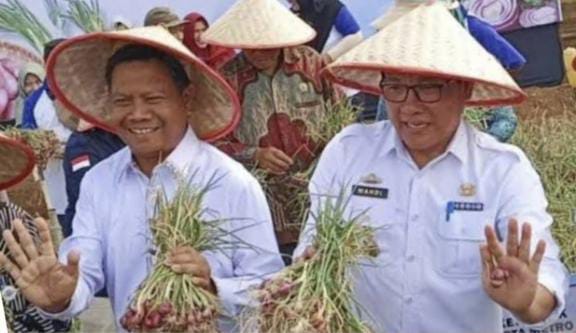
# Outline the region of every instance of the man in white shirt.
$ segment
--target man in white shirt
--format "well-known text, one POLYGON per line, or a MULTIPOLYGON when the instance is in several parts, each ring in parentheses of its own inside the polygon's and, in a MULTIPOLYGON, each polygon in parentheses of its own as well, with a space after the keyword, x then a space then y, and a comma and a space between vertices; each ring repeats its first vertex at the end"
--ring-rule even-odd
MULTIPOLYGON (((187 172, 195 174, 191 180, 193 186, 204 186, 213 176, 219 179, 215 187, 205 195, 206 220, 230 219, 224 227, 249 247, 230 248, 221 253, 199 253, 190 248, 180 248, 170 256, 170 267, 176 272, 193 276, 199 285, 218 295, 228 318, 237 315, 249 301, 248 290, 283 266, 274 237, 270 214, 263 192, 255 179, 240 165, 215 148, 199 139, 213 139, 227 134, 237 120, 238 102, 227 85, 164 29, 153 27, 130 30, 120 33, 102 33, 79 37, 63 45, 49 66, 57 97, 71 110, 101 126, 114 129, 129 146, 100 163, 87 173, 82 183, 73 224, 73 234, 60 247, 60 258, 64 263, 58 263, 43 221, 38 222, 43 241, 39 248, 34 246, 19 222, 15 222, 19 245, 12 232, 4 232, 14 262, 0 255, 0 261, 13 277, 25 297, 44 311, 46 316, 57 318, 69 318, 87 309, 94 294, 106 284, 118 325, 140 284, 151 271, 155 250, 150 238, 149 221, 154 211, 154 198, 159 188, 164 188, 170 198, 178 183, 179 176, 187 172), (95 74, 69 67, 67 63, 82 64, 103 72, 95 74), (79 94, 74 82, 84 82, 90 94, 79 94)), ((233 322, 222 320, 221 330, 232 331, 233 322)))
MULTIPOLYGON (((312 179, 310 189, 313 212, 320 207, 323 195, 336 195, 344 185, 350 196, 348 211, 352 216, 367 211, 366 223, 374 228, 381 253, 374 261, 352 268, 352 277, 361 314, 376 332, 445 333, 502 332, 502 308, 509 310, 521 321, 533 324, 557 318, 564 307, 568 283, 566 270, 558 258, 560 251, 549 233, 553 218, 546 212, 547 203, 541 182, 527 157, 516 147, 500 143, 466 124, 461 117, 466 104, 486 105, 521 102, 525 96, 502 67, 479 46, 441 5, 425 5, 414 10, 328 67, 326 74, 336 82, 384 96, 388 105, 391 120, 370 125, 352 125, 337 135, 325 149, 312 179)), ((310 218, 295 255, 310 256, 314 222, 310 218)))

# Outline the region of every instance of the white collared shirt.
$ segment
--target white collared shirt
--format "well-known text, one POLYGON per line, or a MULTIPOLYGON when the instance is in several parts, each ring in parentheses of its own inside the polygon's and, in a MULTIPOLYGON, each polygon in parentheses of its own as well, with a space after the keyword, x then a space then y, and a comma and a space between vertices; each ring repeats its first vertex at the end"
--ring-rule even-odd
MULTIPOLYGON (((174 171, 195 173, 192 184, 203 186, 214 176, 219 179, 215 187, 206 193, 204 201, 208 221, 216 218, 231 219, 224 227, 230 231, 234 231, 236 236, 253 248, 241 247, 221 253, 204 253, 209 263, 222 305, 229 315, 236 315, 250 301, 248 289, 260 284, 265 277, 282 269, 283 265, 273 231, 270 213, 265 197, 258 182, 239 164, 214 147, 197 139, 189 129, 181 142, 166 160, 155 168, 150 179, 143 174, 134 163, 129 149, 125 148, 99 164, 87 173, 82 183, 73 226, 73 234, 61 244, 60 257, 64 262, 69 251, 75 249, 81 253, 79 282, 70 305, 66 312, 48 316, 68 317, 78 314, 89 306, 94 294, 106 284, 117 322, 118 331, 122 331, 119 323, 138 287, 151 270, 153 246, 151 242, 148 218, 153 216, 154 194, 161 185, 171 196, 177 184, 174 171)), ((229 331, 232 324, 229 320, 223 326, 223 332, 229 331)))
MULTIPOLYGON (((501 238, 505 240, 508 219, 515 217, 521 222, 531 222, 533 230, 533 247, 539 238, 548 242, 538 281, 556 295, 559 306, 550 317, 559 316, 568 288, 568 275, 558 258, 559 250, 549 233, 553 218, 546 212, 547 202, 539 177, 522 151, 516 147, 501 143, 462 122, 446 152, 420 170, 404 147, 391 123, 386 121, 368 125, 355 124, 345 129, 330 142, 323 154, 311 182, 310 189, 313 212, 321 201, 318 195, 336 195, 343 185, 349 194, 354 185, 360 195, 351 195, 348 210, 354 216, 367 209, 367 222, 376 228, 376 237, 381 253, 375 260, 352 269, 356 298, 364 310, 361 315, 373 326, 375 332, 398 333, 489 333, 502 332, 502 309, 488 297, 482 286, 479 245, 485 242, 484 225, 495 226, 501 238)), ((294 256, 299 256, 310 241, 314 220, 310 219, 294 256)))

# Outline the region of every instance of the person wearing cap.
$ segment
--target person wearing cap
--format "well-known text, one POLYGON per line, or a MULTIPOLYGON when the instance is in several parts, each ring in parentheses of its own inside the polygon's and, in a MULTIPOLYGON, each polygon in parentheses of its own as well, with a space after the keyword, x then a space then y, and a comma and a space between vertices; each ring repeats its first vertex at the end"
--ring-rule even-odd
POLYGON ((258 183, 243 167, 207 142, 228 134, 238 120, 239 104, 231 88, 214 72, 164 29, 159 27, 148 27, 117 32, 96 33, 72 39, 56 49, 48 64, 48 76, 57 98, 70 110, 98 127, 115 131, 128 146, 90 169, 82 181, 73 224, 73 233, 61 244, 57 264, 54 252, 46 250, 51 239, 44 239, 39 250, 20 236, 21 243, 16 242, 9 233, 5 234, 14 261, 0 254, 0 262, 16 280, 22 294, 32 303, 43 309, 45 316, 52 318, 68 318, 81 312, 89 306, 94 294, 106 284, 119 331, 123 331, 120 322, 139 286, 152 270, 155 251, 148 222, 154 215, 155 198, 161 188, 169 198, 182 180, 197 188, 205 186, 210 180, 219 179, 214 187, 205 193, 203 205, 206 220, 225 219, 229 222, 222 226, 248 247, 235 247, 218 252, 199 253, 188 247, 175 249, 168 257, 167 265, 176 272, 192 276, 198 284, 219 296, 224 314, 221 328, 223 332, 231 331, 233 324, 230 320, 248 305, 249 291, 283 266, 274 237, 270 214, 265 197, 258 183), (83 89, 78 89, 78 82, 83 82, 83 89))
MULTIPOLYGON (((16 186, 26 179, 32 172, 35 164, 33 152, 29 147, 18 141, 9 138, 0 133, 0 230, 26 229, 36 241, 50 232, 45 228, 37 228, 31 215, 9 200, 7 190, 16 186)), ((9 332, 21 333, 28 332, 39 332, 48 333, 69 331, 72 322, 68 320, 55 320, 43 318, 37 308, 17 292, 15 280, 4 270, 0 275, 0 290, 1 294, 0 301, 4 303, 4 312, 6 316, 9 332)), ((5 240, 0 240, 0 251, 6 256, 10 255, 5 240)))
POLYGON ((170 8, 166 7, 154 7, 146 14, 144 22, 144 26, 161 26, 165 28, 175 37, 180 41, 183 41, 184 35, 184 27, 187 22, 186 20, 181 20, 178 15, 173 12, 170 8))
POLYGON ((240 0, 213 24, 204 35, 204 39, 208 44, 244 50, 222 68, 221 72, 238 94, 242 104, 242 117, 233 134, 220 141, 218 145, 225 152, 251 169, 256 166, 267 173, 265 186, 273 213, 276 234, 283 253, 290 255, 298 239, 300 220, 300 212, 290 205, 294 197, 305 190, 305 184, 293 175, 308 169, 325 144, 312 137, 312 133, 318 132, 328 109, 327 104, 335 99, 334 91, 330 83, 320 78, 319 73, 324 64, 316 51, 303 44, 313 39, 316 34, 314 30, 276 0, 240 0))
MULTIPOLYGON (((391 120, 368 125, 354 124, 343 130, 325 148, 310 183, 311 212, 321 207, 323 197, 337 194, 343 189, 349 194, 348 215, 366 214, 360 221, 374 228, 380 251, 379 257, 351 268, 351 277, 361 318, 371 325, 375 332, 458 332, 502 332, 502 309, 507 309, 521 321, 529 324, 544 323, 559 317, 564 307, 568 283, 567 271, 559 259, 559 249, 551 234, 552 218, 547 211, 547 201, 539 176, 524 153, 517 147, 501 143, 467 124, 461 116, 466 105, 518 104, 525 99, 525 95, 495 58, 489 55, 449 13, 444 5, 435 4, 420 6, 397 20, 326 68, 325 75, 335 82, 385 97, 391 120)), ((294 255, 306 258, 313 256, 314 221, 310 217, 294 255)))

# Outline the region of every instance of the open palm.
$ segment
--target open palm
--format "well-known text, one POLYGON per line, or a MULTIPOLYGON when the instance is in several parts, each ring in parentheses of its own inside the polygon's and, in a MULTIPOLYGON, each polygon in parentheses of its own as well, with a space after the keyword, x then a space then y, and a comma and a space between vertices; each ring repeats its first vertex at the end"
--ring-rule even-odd
POLYGON ((66 307, 73 295, 78 279, 78 272, 79 254, 71 253, 68 257, 68 264, 64 265, 59 262, 56 256, 47 224, 43 219, 35 219, 40 237, 40 243, 38 248, 20 220, 15 220, 13 223, 14 231, 4 231, 3 236, 10 253, 12 260, 0 252, 0 265, 6 269, 12 277, 23 296, 31 303, 48 312, 59 312, 66 307), (19 241, 19 243, 14 235, 15 231, 19 241))
POLYGON ((522 237, 518 243, 518 223, 512 219, 509 225, 506 252, 498 243, 494 230, 488 226, 486 230, 487 244, 481 247, 483 265, 482 282, 485 290, 492 300, 509 310, 513 312, 519 312, 526 311, 532 304, 536 296, 538 285, 538 272, 545 250, 545 243, 540 241, 532 258, 530 254, 531 232, 531 225, 525 224, 522 229, 522 237))

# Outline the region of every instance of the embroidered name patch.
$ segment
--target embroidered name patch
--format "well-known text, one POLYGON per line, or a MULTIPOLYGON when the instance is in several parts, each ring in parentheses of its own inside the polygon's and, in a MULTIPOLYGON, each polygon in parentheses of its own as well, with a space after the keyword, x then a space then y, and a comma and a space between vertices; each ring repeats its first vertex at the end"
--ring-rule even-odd
POLYGON ((373 187, 357 185, 352 186, 352 191, 353 195, 375 198, 383 199, 387 199, 388 197, 388 189, 384 188, 373 187))
POLYGON ((451 201, 447 203, 446 210, 446 222, 450 221, 450 216, 453 212, 458 211, 477 211, 479 212, 484 210, 484 205, 483 203, 475 202, 457 202, 451 201))

